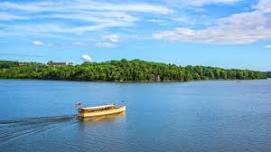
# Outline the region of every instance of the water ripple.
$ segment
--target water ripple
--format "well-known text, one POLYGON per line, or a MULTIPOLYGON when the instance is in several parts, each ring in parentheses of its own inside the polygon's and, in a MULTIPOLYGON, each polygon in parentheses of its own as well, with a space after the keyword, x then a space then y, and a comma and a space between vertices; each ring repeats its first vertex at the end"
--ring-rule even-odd
POLYGON ((43 117, 29 118, 25 119, 15 120, 4 120, 0 121, 0 144, 3 144, 11 141, 18 138, 30 135, 34 135, 48 130, 51 129, 58 127, 59 124, 68 123, 71 125, 77 122, 77 121, 74 115, 65 115, 67 116, 63 116, 43 117))

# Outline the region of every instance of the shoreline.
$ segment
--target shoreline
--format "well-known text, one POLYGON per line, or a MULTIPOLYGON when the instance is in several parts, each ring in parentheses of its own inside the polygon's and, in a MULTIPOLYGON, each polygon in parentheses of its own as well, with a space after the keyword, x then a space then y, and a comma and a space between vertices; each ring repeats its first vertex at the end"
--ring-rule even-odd
POLYGON ((181 81, 163 81, 159 82, 151 81, 122 81, 124 82, 116 81, 101 81, 103 80, 98 81, 76 80, 62 80, 44 79, 4 79, 0 78, 0 81, 5 80, 9 81, 7 80, 17 81, 15 80, 22 81, 45 81, 62 82, 80 82, 97 83, 109 83, 126 84, 160 84, 177 83, 181 83, 198 82, 213 82, 218 81, 216 82, 231 81, 254 81, 267 80, 271 80, 271 78, 261 79, 222 79, 204 80, 199 80, 181 81))

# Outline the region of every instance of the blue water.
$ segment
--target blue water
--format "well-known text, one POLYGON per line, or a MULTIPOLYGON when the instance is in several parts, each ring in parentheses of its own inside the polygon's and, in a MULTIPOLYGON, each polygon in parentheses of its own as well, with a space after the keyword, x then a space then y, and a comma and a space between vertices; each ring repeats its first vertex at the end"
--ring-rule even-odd
POLYGON ((197 152, 271 152, 271 80, 235 81, 204 81, 180 83, 119 83, 85 82, 47 81, 23 80, 0 80, 0 152, 43 152, 47 151, 62 152, 134 152, 149 151, 168 152, 172 151, 197 152), (123 103, 127 105, 127 110, 125 114, 102 117, 84 121, 80 121, 75 118, 76 111, 74 105, 76 101, 81 101, 85 105, 96 105, 106 103, 123 103))

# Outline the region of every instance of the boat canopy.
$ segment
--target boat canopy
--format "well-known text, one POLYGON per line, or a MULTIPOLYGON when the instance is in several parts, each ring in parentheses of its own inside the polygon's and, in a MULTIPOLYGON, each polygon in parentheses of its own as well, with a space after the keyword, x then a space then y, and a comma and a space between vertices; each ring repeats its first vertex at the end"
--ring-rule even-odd
POLYGON ((112 107, 116 107, 115 106, 114 104, 109 104, 105 105, 97 106, 92 107, 88 107, 80 108, 83 110, 96 110, 108 108, 112 107))

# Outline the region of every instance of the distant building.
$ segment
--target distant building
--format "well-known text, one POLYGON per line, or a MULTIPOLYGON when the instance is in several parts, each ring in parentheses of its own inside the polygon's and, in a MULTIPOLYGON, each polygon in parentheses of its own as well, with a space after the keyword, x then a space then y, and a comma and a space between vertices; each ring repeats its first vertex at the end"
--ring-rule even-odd
POLYGON ((66 62, 58 62, 50 61, 46 63, 48 64, 46 65, 51 66, 66 66, 66 62))

